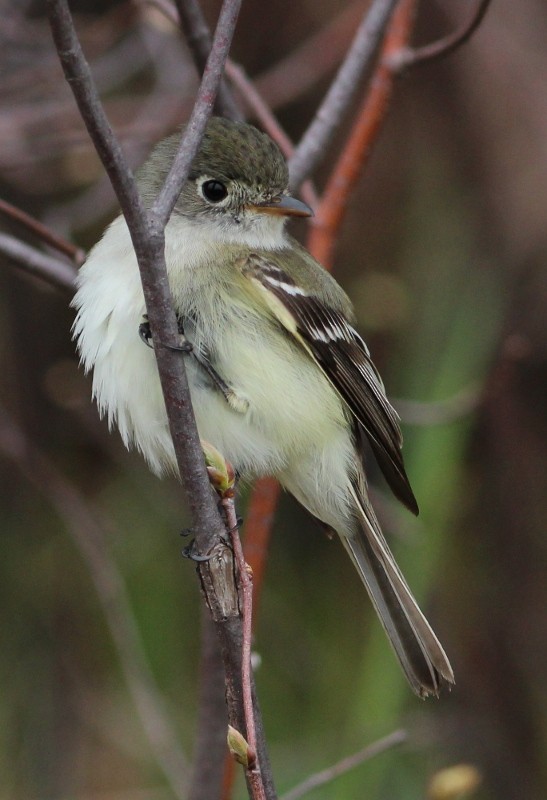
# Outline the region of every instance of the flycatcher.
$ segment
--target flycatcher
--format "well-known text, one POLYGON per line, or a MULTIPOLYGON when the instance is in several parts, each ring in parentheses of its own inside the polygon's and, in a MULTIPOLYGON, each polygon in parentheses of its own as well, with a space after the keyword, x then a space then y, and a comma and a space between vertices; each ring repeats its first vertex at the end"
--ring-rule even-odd
MULTIPOLYGON (((354 328, 354 314, 350 300, 336 282, 284 228, 288 217, 308 217, 312 210, 288 193, 288 169, 279 148, 270 138, 250 125, 212 118, 167 227, 165 250, 170 286, 181 332, 192 348, 185 361, 200 438, 214 445, 244 478, 272 475, 326 528, 338 533, 364 584, 412 689, 420 696, 438 695, 442 683, 453 684, 453 672, 443 649, 416 602, 387 545, 368 496, 364 464, 365 444, 369 445, 393 493, 415 514, 419 510, 402 462, 400 421, 389 401, 365 343, 354 328)), ((155 336, 143 322, 145 307, 137 262, 124 218, 120 216, 111 224, 80 270, 74 333, 85 371, 93 370, 93 393, 102 415, 117 426, 127 447, 136 445, 156 474, 177 470, 154 354, 140 339, 155 336)), ((145 202, 153 202, 166 176, 181 137, 177 133, 159 144, 136 177, 145 202)))

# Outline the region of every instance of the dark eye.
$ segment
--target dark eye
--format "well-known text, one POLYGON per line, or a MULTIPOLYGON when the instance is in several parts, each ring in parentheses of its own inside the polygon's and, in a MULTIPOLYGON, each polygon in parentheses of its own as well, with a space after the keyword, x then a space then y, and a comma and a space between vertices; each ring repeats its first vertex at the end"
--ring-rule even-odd
POLYGON ((202 191, 204 198, 213 203, 217 203, 225 199, 228 193, 226 186, 222 182, 214 180, 208 180, 202 184, 202 191))

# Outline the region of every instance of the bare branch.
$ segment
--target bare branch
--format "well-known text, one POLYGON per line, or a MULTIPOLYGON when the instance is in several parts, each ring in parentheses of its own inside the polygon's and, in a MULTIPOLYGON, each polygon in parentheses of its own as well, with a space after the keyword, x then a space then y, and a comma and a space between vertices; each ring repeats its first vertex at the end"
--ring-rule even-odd
POLYGON ((69 257, 77 266, 84 262, 85 253, 71 243, 57 235, 52 230, 36 219, 22 210, 4 200, 0 199, 0 213, 22 225, 47 244, 61 253, 69 257))
MULTIPOLYGON (((126 163, 120 147, 110 127, 76 34, 66 0, 46 0, 50 23, 63 68, 91 137, 110 177, 126 218, 139 265, 148 316, 159 346, 154 349, 178 465, 195 526, 196 542, 203 553, 223 534, 223 526, 212 497, 194 417, 183 361, 176 349, 179 337, 176 317, 173 309, 165 262, 163 228, 177 193, 185 178, 183 171, 174 177, 171 169, 168 202, 163 201, 165 219, 149 218, 145 212, 132 175, 126 163)), ((203 97, 199 106, 201 131, 199 125, 187 133, 178 153, 188 154, 197 150, 200 136, 210 113, 216 84, 210 81, 209 88, 213 95, 203 97)), ((220 69, 214 74, 218 83, 220 69)), ((228 3, 231 12, 234 4, 228 3)))
POLYGON ((298 145, 289 163, 292 187, 298 187, 306 177, 310 175, 319 162, 341 121, 343 116, 356 92, 361 77, 370 66, 398 0, 374 0, 358 30, 348 54, 311 124, 298 145))
POLYGON ((468 21, 457 31, 433 43, 416 48, 407 48, 401 52, 399 56, 395 55, 395 64, 399 69, 403 69, 442 58, 452 53, 469 40, 481 24, 492 0, 478 0, 477 4, 468 21))
POLYGON ((313 790, 330 782, 338 777, 391 748, 400 744, 406 740, 408 734, 403 730, 397 730, 392 733, 352 755, 343 759, 330 767, 309 777, 280 798, 280 800, 296 800, 313 790))
POLYGON ((199 678, 198 713, 196 727, 196 740, 192 762, 192 774, 187 800, 209 800, 220 797, 224 770, 224 757, 227 752, 226 743, 227 713, 225 700, 224 673, 219 640, 206 606, 202 603, 201 622, 201 652, 198 672, 199 678))
MULTIPOLYGON (((208 560, 197 565, 207 603, 221 641, 226 680, 226 697, 230 722, 239 730, 244 724, 242 708, 241 664, 242 624, 234 575, 232 551, 221 541, 224 527, 213 499, 193 413, 183 361, 177 349, 178 328, 169 290, 164 251, 165 236, 164 229, 198 147, 211 112, 242 0, 224 0, 197 100, 178 152, 165 183, 150 212, 145 212, 130 172, 104 114, 88 67, 78 42, 66 0, 48 0, 48 13, 61 60, 88 129, 112 175, 128 225, 139 264, 148 316, 155 338, 155 353, 178 465, 194 524, 195 541, 198 554, 208 554, 208 560)), ((266 798, 275 798, 275 793, 257 701, 253 693, 257 732, 257 743, 266 798)))
POLYGON ((47 8, 53 37, 65 76, 72 90, 81 115, 92 139, 98 154, 109 176, 125 216, 131 228, 142 226, 145 214, 132 174, 127 165, 120 146, 109 123, 100 100, 89 68, 76 33, 69 8, 66 0, 47 0, 47 8))
POLYGON ((389 24, 375 68, 360 109, 344 147, 329 177, 311 226, 308 245, 315 258, 329 270, 332 266, 334 249, 348 206, 351 193, 369 158, 386 116, 396 80, 400 72, 393 64, 392 56, 400 53, 408 41, 412 30, 417 0, 400 0, 389 24))
POLYGON ((46 497, 63 521, 89 572, 122 668, 127 686, 152 752, 176 798, 184 800, 187 781, 187 765, 163 699, 159 692, 148 663, 123 579, 108 551, 102 531, 110 525, 99 518, 96 510, 90 507, 83 496, 57 469, 56 465, 38 450, 4 409, 0 407, 0 451, 13 462, 31 484, 46 497))
POLYGON ((365 0, 355 0, 348 4, 344 4, 340 11, 321 28, 311 33, 306 39, 287 55, 283 56, 263 72, 253 78, 258 90, 274 110, 295 100, 335 70, 347 55, 348 49, 369 3, 365 0))
POLYGON ((0 251, 6 256, 18 267, 28 273, 47 282, 57 288, 72 295, 75 289, 76 270, 67 262, 52 257, 8 234, 0 233, 0 251))
MULTIPOLYGON (((212 46, 212 37, 198 0, 175 0, 182 29, 200 74, 204 73, 207 62, 212 46)), ((243 116, 225 80, 221 79, 218 90, 215 108, 220 114, 231 119, 242 121, 243 116)))
POLYGON ((214 35, 212 48, 209 55, 195 103, 185 134, 164 185, 152 208, 152 214, 160 224, 165 225, 170 215, 200 143, 207 123, 212 113, 214 101, 220 82, 232 40, 242 0, 224 0, 214 35))
POLYGON ((438 401, 422 402, 407 400, 394 400, 394 404, 404 423, 409 425, 426 426, 445 424, 463 418, 477 409, 484 397, 484 389, 478 384, 471 384, 447 399, 438 401))

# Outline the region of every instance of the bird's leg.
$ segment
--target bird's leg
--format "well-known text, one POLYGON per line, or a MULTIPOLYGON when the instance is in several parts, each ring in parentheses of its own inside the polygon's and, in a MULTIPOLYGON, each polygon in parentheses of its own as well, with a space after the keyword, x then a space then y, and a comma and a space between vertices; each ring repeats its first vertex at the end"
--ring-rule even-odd
MULTIPOLYGON (((248 402, 245 398, 238 396, 234 389, 225 382, 212 365, 207 353, 193 346, 192 342, 186 339, 182 317, 178 317, 178 329, 181 336, 181 344, 177 346, 166 345, 171 349, 190 354, 200 366, 207 374, 215 386, 223 395, 229 406, 235 411, 239 413, 245 413, 248 409, 248 402)), ((147 346, 153 349, 153 339, 150 324, 146 315, 143 316, 144 320, 139 326, 138 332, 141 339, 147 346)))

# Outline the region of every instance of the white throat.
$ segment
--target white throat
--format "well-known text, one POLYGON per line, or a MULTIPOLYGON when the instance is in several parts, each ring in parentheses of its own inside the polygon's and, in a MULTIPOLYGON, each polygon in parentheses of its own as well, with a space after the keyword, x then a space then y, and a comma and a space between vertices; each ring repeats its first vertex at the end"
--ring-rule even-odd
POLYGON ((166 244, 169 240, 173 244, 184 241, 184 248, 203 250, 215 249, 220 245, 238 245, 256 249, 274 250, 282 249, 288 245, 284 225, 286 220, 281 216, 253 213, 249 213, 237 223, 230 217, 201 221, 194 221, 178 215, 174 215, 168 224, 166 231, 166 244))

